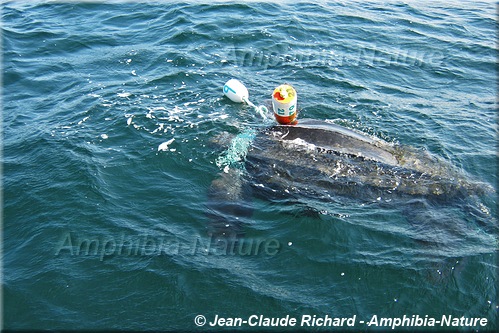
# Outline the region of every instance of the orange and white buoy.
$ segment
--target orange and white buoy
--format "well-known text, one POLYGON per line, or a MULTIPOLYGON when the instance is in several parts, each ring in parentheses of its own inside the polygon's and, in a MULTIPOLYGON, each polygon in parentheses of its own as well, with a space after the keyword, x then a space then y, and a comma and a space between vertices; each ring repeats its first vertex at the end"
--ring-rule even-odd
POLYGON ((278 123, 285 125, 293 125, 297 123, 297 94, 295 90, 292 86, 287 84, 283 84, 275 89, 272 95, 272 103, 275 117, 278 123))

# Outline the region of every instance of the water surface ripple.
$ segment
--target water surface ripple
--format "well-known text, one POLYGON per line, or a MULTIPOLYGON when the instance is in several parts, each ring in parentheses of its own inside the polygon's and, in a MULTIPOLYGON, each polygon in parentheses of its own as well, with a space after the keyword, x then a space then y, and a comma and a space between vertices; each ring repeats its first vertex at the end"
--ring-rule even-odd
POLYGON ((245 201, 227 211, 213 211, 209 204, 209 190, 224 172, 215 162, 229 145, 225 139, 251 128, 262 129, 262 122, 250 108, 232 103, 222 96, 222 86, 229 78, 239 78, 249 89, 252 102, 268 103, 272 89, 284 82, 292 84, 298 92, 300 117, 326 120, 390 142, 423 150, 453 165, 464 177, 497 190, 496 134, 496 8, 492 2, 410 2, 254 3, 160 3, 38 2, 4 2, 2 13, 3 71, 3 316, 5 329, 116 330, 195 330, 195 315, 245 317, 256 314, 274 317, 310 315, 369 319, 374 314, 386 317, 447 315, 488 318, 488 330, 498 329, 496 193, 475 194, 455 200, 430 200, 423 197, 375 198, 303 191, 298 195, 269 198, 254 191, 265 184, 254 184, 245 201), (237 219, 246 241, 278 242, 279 250, 249 255, 222 253, 207 249, 207 233, 213 220, 237 219), (162 142, 170 142, 166 151, 157 151, 162 142))

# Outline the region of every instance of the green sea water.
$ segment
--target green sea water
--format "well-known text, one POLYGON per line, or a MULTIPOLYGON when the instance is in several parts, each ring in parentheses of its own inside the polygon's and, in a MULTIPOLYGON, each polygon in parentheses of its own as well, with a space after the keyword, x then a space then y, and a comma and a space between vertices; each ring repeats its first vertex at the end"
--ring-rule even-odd
POLYGON ((223 2, 92 2, 8 1, 2 3, 2 143, 3 187, 2 264, 3 329, 12 330, 52 329, 59 330, 198 331, 209 330, 391 330, 391 326, 366 325, 373 318, 425 317, 486 318, 487 325, 397 327, 412 330, 494 331, 498 329, 497 265, 497 176, 496 33, 498 27, 495 2, 356 1, 307 3, 223 2), (222 86, 232 77, 243 81, 254 104, 268 104, 273 89, 286 81, 298 91, 299 117, 326 120, 383 140, 427 152, 454 166, 465 177, 495 190, 455 200, 430 201, 423 197, 379 198, 340 195, 334 191, 267 194, 251 177, 237 176, 245 195, 220 210, 210 205, 210 189, 228 174, 217 161, 227 155, 231 137, 267 126, 251 108, 223 97, 222 86), (297 326, 265 327, 242 324, 238 327, 200 326, 200 314, 210 323, 217 316, 227 318, 297 318, 297 326), (215 220, 235 222, 243 238, 235 247, 221 245, 208 236, 215 220), (355 326, 327 327, 300 325, 303 317, 356 318, 355 326), (168 148, 157 150, 166 141, 168 148))

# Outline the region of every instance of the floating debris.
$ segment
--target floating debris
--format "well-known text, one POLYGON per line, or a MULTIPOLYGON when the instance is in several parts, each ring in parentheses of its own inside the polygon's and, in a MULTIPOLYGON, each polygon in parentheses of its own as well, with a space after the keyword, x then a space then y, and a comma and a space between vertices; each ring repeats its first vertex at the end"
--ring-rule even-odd
POLYGON ((158 146, 158 151, 166 151, 168 150, 168 146, 172 143, 173 143, 175 139, 173 138, 169 140, 165 142, 164 142, 158 146))

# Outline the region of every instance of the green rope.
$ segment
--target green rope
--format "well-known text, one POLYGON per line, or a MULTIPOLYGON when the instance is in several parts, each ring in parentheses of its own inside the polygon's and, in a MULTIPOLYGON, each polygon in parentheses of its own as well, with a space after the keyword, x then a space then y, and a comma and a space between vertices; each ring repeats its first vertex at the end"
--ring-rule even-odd
MULTIPOLYGON (((216 165, 220 168, 224 168, 224 172, 228 172, 230 167, 234 167, 240 169, 244 169, 244 162, 249 148, 256 135, 256 130, 251 128, 245 130, 239 134, 232 140, 230 145, 228 149, 222 154, 218 157, 216 161, 216 165)), ((268 119, 266 115, 268 111, 267 107, 263 106, 257 106, 247 99, 248 98, 243 97, 243 102, 254 108, 257 113, 262 117, 264 121, 268 119)))
POLYGON ((245 168, 243 163, 246 157, 249 148, 252 142, 256 136, 256 130, 249 128, 244 131, 236 136, 231 142, 229 147, 222 155, 218 157, 216 161, 216 165, 221 168, 223 167, 226 172, 228 167, 245 168))

